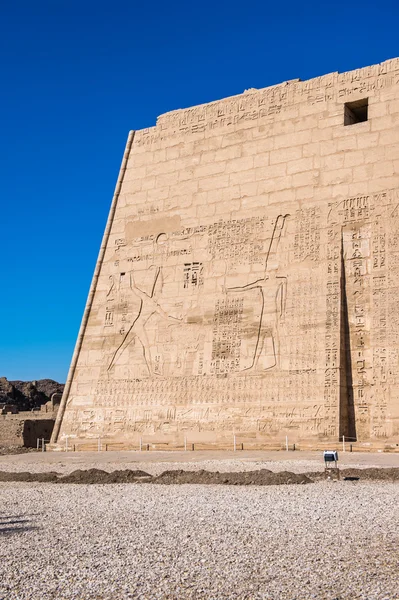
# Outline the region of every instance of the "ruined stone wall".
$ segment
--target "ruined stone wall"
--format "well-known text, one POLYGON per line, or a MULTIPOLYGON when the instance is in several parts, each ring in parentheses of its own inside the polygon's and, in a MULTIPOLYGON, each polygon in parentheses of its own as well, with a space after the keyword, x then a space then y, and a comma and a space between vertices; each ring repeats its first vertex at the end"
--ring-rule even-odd
POLYGON ((29 411, 25 411, 17 414, 12 414, 0 415, 0 447, 6 448, 9 447, 29 447, 36 448, 38 438, 49 442, 51 437, 55 421, 55 413, 33 413, 29 411))
POLYGON ((235 434, 242 440, 272 441, 277 440, 338 440, 342 435, 359 440, 396 440, 399 435, 399 283, 399 59, 344 74, 334 73, 305 82, 297 80, 204 105, 159 116, 156 127, 136 132, 121 174, 121 185, 113 206, 105 253, 100 260, 82 332, 60 416, 64 415, 58 442, 68 435, 80 440, 99 438, 136 444, 139 438, 179 445, 187 435, 193 441, 221 443, 235 434), (345 103, 368 99, 368 120, 344 126, 345 103))
POLYGON ((0 416, 0 446, 5 448, 10 447, 24 447, 23 435, 24 421, 20 419, 15 419, 11 420, 8 416, 0 416))

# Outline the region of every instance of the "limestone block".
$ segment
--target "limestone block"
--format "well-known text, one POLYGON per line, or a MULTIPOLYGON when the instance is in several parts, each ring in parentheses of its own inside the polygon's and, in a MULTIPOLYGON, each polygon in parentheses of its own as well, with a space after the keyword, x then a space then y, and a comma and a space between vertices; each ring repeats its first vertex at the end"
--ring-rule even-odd
POLYGON ((311 141, 312 134, 310 130, 306 130, 294 133, 289 133, 284 135, 276 136, 274 146, 275 149, 296 147, 297 146, 302 146, 307 143, 311 141))
POLYGON ((199 191, 206 191, 215 190, 227 187, 229 184, 229 175, 220 175, 218 176, 203 178, 199 181, 198 186, 199 191))
POLYGON ((287 162, 287 173, 288 175, 296 173, 299 173, 312 170, 314 166, 314 157, 307 157, 301 159, 287 162))
POLYGON ((344 156, 343 167, 345 168, 349 168, 353 167, 358 166, 366 162, 365 152, 361 151, 362 150, 358 151, 354 150, 356 151, 348 151, 344 153, 343 158, 344 156))
POLYGON ((252 170, 243 171, 236 173, 230 173, 229 178, 229 186, 234 186, 249 183, 255 182, 256 178, 256 174, 255 170, 251 169, 252 170))

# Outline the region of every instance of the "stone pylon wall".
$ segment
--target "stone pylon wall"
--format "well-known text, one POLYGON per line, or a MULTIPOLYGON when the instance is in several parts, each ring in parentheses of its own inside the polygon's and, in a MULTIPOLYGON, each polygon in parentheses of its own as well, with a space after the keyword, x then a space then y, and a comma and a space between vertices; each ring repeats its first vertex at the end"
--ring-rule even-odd
POLYGON ((162 115, 154 128, 135 132, 130 137, 110 217, 54 437, 60 443, 67 436, 137 443, 139 438, 179 445, 187 434, 191 440, 220 443, 235 434, 243 440, 336 440, 343 435, 360 440, 396 440, 399 430, 399 59, 344 74, 334 73, 305 82, 297 80, 208 104, 162 115), (368 120, 344 126, 345 103, 368 99, 368 120))

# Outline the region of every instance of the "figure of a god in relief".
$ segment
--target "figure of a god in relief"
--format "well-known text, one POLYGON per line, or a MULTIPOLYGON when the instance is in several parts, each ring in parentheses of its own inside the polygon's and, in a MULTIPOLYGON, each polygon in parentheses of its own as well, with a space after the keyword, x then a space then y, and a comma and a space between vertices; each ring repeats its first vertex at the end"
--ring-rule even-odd
POLYGON ((279 215, 274 225, 271 238, 266 256, 263 278, 242 286, 237 286, 226 288, 225 293, 255 290, 259 290, 261 302, 259 324, 256 342, 251 365, 240 371, 246 373, 260 371, 259 360, 266 349, 266 343, 269 343, 271 358, 267 365, 262 370, 268 370, 279 366, 280 356, 279 324, 284 315, 286 303, 287 285, 287 277, 278 275, 278 247, 288 215, 279 215))

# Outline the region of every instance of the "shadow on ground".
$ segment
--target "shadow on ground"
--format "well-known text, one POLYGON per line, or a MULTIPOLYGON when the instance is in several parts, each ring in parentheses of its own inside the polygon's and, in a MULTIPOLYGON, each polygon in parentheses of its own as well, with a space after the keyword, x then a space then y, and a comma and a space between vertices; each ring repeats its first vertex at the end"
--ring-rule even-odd
POLYGON ((14 516, 0 516, 0 536, 7 536, 15 534, 18 534, 37 529, 37 527, 29 524, 30 520, 24 517, 14 516))

